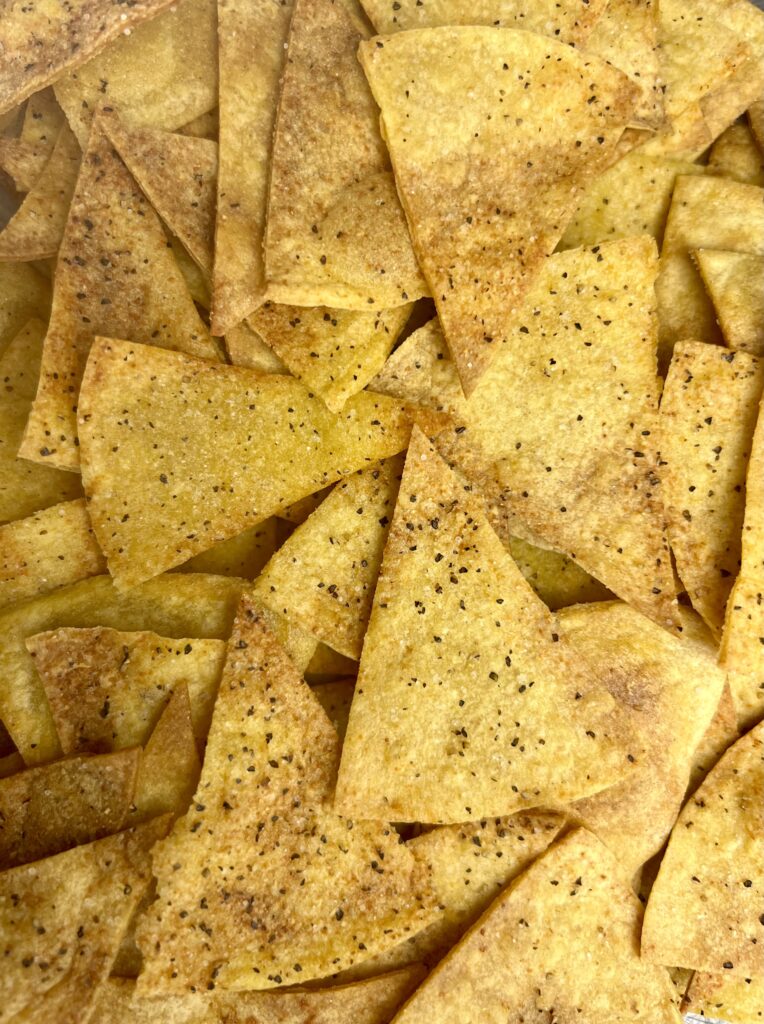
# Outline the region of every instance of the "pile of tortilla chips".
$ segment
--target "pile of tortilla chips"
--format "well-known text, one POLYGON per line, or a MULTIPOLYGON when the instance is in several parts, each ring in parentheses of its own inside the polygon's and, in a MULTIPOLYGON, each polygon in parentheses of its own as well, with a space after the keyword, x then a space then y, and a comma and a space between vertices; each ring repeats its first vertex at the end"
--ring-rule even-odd
POLYGON ((734 0, 0 0, 0 1024, 634 1024, 680 1024, 684 1013, 737 1024, 763 1024, 764 984, 764 4, 734 0))

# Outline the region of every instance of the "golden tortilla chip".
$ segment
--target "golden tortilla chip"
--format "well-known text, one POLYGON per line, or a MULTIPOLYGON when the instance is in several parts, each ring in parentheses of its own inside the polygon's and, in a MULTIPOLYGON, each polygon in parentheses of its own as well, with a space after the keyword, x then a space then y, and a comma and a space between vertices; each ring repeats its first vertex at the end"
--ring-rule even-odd
MULTIPOLYGON (((0 360, 12 340, 31 318, 47 319, 50 308, 50 284, 34 267, 26 263, 0 262, 0 360)), ((4 379, 4 373, 0 378, 1 383, 4 379)))
POLYGON ((201 767, 193 729, 191 706, 187 684, 183 682, 175 687, 157 722, 142 753, 135 786, 135 808, 138 821, 170 812, 175 818, 186 812, 197 785, 201 767))
POLYGON ((294 527, 304 522, 316 509, 332 490, 330 486, 293 503, 278 513, 278 518, 285 531, 283 539, 288 539, 294 527))
POLYGON ((661 355, 667 364, 675 343, 689 338, 700 341, 718 342, 722 339, 714 315, 713 307, 689 253, 701 247, 764 256, 764 189, 707 175, 677 178, 661 253, 661 271, 656 283, 660 328, 661 355))
POLYGON ((194 260, 206 274, 212 273, 212 255, 215 215, 215 197, 217 170, 217 145, 209 140, 149 129, 126 130, 115 118, 104 119, 104 128, 131 173, 157 212, 174 235, 178 237, 194 260))
POLYGON ((357 661, 360 657, 374 591, 401 478, 403 458, 395 457, 360 472, 338 484, 317 509, 276 552, 256 582, 254 591, 266 606, 291 618, 339 653, 357 661))
POLYGON ((0 234, 0 260, 33 260, 56 256, 60 246, 81 162, 81 153, 77 141, 68 126, 64 125, 47 163, 17 211, 0 234))
POLYGON ((363 389, 382 368, 412 312, 413 303, 377 312, 351 311, 321 307, 313 309, 267 303, 249 317, 249 324, 275 352, 290 371, 308 387, 319 394, 332 412, 340 412, 349 398, 363 389))
POLYGON ((118 112, 127 128, 149 127, 174 130, 212 109, 217 101, 217 63, 216 8, 214 0, 182 0, 148 23, 117 39, 103 52, 71 73, 59 78, 55 85, 55 94, 83 148, 87 145, 88 136, 93 116, 101 102, 118 112))
POLYGON ((745 183, 760 186, 764 185, 764 157, 747 125, 737 122, 727 129, 715 142, 709 154, 708 166, 711 173, 745 183))
MULTIPOLYGON (((634 144, 644 156, 669 158, 685 161, 694 161, 708 149, 714 138, 700 103, 693 103, 672 119, 670 123, 656 133, 640 132, 638 137, 634 136, 635 129, 627 129, 622 138, 622 147, 627 143, 634 144)), ((724 124, 721 130, 728 125, 724 124)))
POLYGON ((230 362, 234 365, 243 366, 259 370, 266 373, 289 373, 288 369, 277 355, 249 325, 245 320, 242 323, 229 329, 225 336, 225 342, 230 362))
POLYGON ((100 338, 94 344, 83 383, 79 420, 84 483, 96 536, 105 552, 110 571, 121 586, 130 586, 159 573, 269 517, 291 503, 360 468, 403 450, 408 442, 413 414, 402 402, 362 392, 349 400, 341 414, 334 414, 294 378, 208 362, 160 349, 100 338), (194 437, 192 446, 182 441, 182 437, 194 437))
POLYGON ((700 743, 692 755, 690 779, 687 791, 689 795, 694 792, 723 754, 739 737, 736 711, 729 683, 726 683, 714 716, 700 743))
POLYGON ((264 989, 325 976, 392 946, 429 923, 435 914, 424 871, 386 823, 341 819, 331 808, 339 741, 322 708, 245 598, 236 620, 211 727, 201 780, 191 809, 154 853, 154 871, 158 881, 158 897, 137 929, 138 944, 146 958, 136 991, 141 995, 163 992, 178 993, 215 988, 264 989), (225 895, 233 884, 238 896, 233 902, 225 895))
MULTIPOLYGON (((746 61, 720 86, 700 101, 700 106, 712 138, 716 138, 737 121, 764 90, 764 60, 757 57, 752 57, 746 61)), ((757 49, 761 51, 764 44, 764 39, 757 49)))
POLYGON ((4 5, 0 34, 0 51, 4 56, 0 80, 0 114, 60 77, 63 72, 82 64, 122 33, 153 17, 170 4, 170 0, 138 0, 128 8, 111 0, 50 0, 42 7, 27 4, 22 0, 12 0, 4 5))
POLYGON ((37 181, 51 154, 52 147, 24 142, 19 138, 0 136, 0 168, 11 178, 18 193, 31 191, 37 181))
POLYGON ((146 824, 36 862, 0 873, 0 941, 4 954, 0 985, 3 1021, 54 1021, 58 1024, 76 1024, 87 1019, 99 986, 105 982, 133 913, 151 882, 150 849, 167 830, 168 820, 160 818, 146 824))
POLYGON ((544 803, 558 804, 588 795, 629 776, 641 745, 622 734, 622 717, 616 701, 557 631, 554 618, 529 587, 486 520, 480 500, 461 485, 419 430, 414 430, 374 598, 337 784, 336 807, 347 815, 425 822, 455 822, 508 813, 544 803))
POLYGON ((759 100, 750 106, 747 112, 750 126, 753 133, 760 147, 764 150, 764 100, 759 100))
POLYGON ((613 595, 606 588, 566 556, 557 552, 537 547, 518 537, 510 537, 509 542, 509 551, 526 580, 551 611, 574 604, 609 600, 613 595))
POLYGON ((292 9, 291 0, 278 3, 254 4, 247 0, 218 0, 218 27, 220 82, 219 95, 219 163, 212 321, 214 333, 226 335, 262 302, 265 292, 265 274, 263 248, 271 152, 279 85, 292 9))
POLYGON ((361 43, 360 57, 382 114, 383 129, 417 252, 466 394, 470 393, 516 321, 517 309, 547 255, 555 248, 582 188, 612 161, 615 145, 634 110, 637 90, 624 75, 599 60, 544 37, 508 29, 477 27, 426 29, 361 43))
POLYGON ((77 442, 77 395, 94 334, 111 334, 183 350, 215 360, 217 352, 176 267, 158 219, 103 132, 95 125, 85 154, 60 251, 55 280, 53 310, 44 348, 39 386, 20 453, 24 458, 76 471, 80 464, 77 442))
POLYGON ((319 684, 313 688, 313 692, 336 731, 341 746, 344 741, 355 684, 355 678, 347 678, 319 684))
POLYGON ((271 518, 193 557, 178 568, 185 572, 199 572, 253 579, 258 576, 273 554, 276 548, 277 519, 271 518))
POLYGON ((320 641, 306 669, 305 674, 306 680, 312 685, 323 683, 335 679, 340 676, 356 676, 359 662, 341 655, 320 641))
POLYGON ((614 852, 627 880, 663 846, 680 811, 689 782, 691 759, 713 720, 725 683, 725 673, 717 665, 717 646, 697 615, 682 609, 682 633, 676 636, 654 624, 629 607, 619 603, 602 603, 563 609, 559 616, 560 634, 571 642, 618 703, 624 720, 623 727, 644 752, 637 762, 638 772, 616 785, 567 807, 568 817, 597 835, 614 852))
POLYGON ((764 976, 743 978, 696 972, 691 981, 683 1008, 685 1012, 716 1019, 722 1019, 733 1024, 760 1024, 764 1017, 764 976))
POLYGON ((209 139, 216 142, 218 141, 219 128, 219 113, 217 105, 211 110, 195 118, 184 125, 177 129, 179 133, 193 137, 209 139))
POLYGON ((200 575, 172 574, 125 593, 118 593, 109 577, 95 577, 0 611, 0 716, 28 764, 52 760, 60 751, 53 718, 47 705, 44 688, 25 645, 26 639, 38 633, 64 626, 105 626, 127 630, 155 630, 162 635, 172 635, 222 638, 228 635, 235 606, 244 584, 231 578, 200 575))
POLYGON ((684 807, 675 826, 647 904, 641 942, 642 958, 652 963, 669 963, 711 973, 743 978, 764 973, 764 946, 761 941, 764 892, 764 724, 760 724, 730 748, 684 807))
POLYGON ((105 560, 94 538, 84 497, 52 506, 29 517, 0 526, 0 606, 23 600, 67 584, 102 573, 106 570, 105 560))
MULTIPOLYGON (((45 329, 45 325, 37 320, 30 320, 0 356, 0 498, 0 522, 26 518, 39 510, 58 503, 78 498, 82 494, 81 479, 74 474, 60 471, 50 466, 42 466, 17 457, 37 385, 45 329)), ((0 264, 0 281, 2 281, 2 264, 0 264)))
POLYGON ((698 249, 691 253, 712 303, 716 318, 728 347, 764 356, 764 255, 755 255, 708 249, 698 249))
POLYGON ((701 165, 660 156, 652 157, 644 155, 642 148, 624 157, 598 177, 586 190, 561 239, 560 248, 565 249, 641 234, 651 234, 660 242, 662 237, 677 175, 705 174, 705 168, 701 165))
POLYGON ((764 367, 754 356, 696 342, 680 342, 675 348, 662 399, 659 420, 662 486, 669 538, 675 559, 677 571, 693 605, 717 638, 721 637, 727 600, 740 567, 746 472, 764 381, 764 367))
POLYGON ((203 309, 209 311, 211 304, 211 277, 204 273, 196 262, 192 259, 184 245, 173 235, 169 233, 169 243, 178 268, 185 282, 188 291, 195 303, 203 309))
POLYGON ((41 859, 123 829, 129 816, 135 788, 140 751, 133 749, 94 757, 78 757, 28 769, 0 782, 0 870, 41 859))
POLYGON ((519 1024, 523 1021, 553 1019, 563 1021, 580 1019, 592 1024, 633 1021, 643 1016, 656 1024, 680 1024, 681 1019, 673 1003, 673 990, 667 971, 639 960, 638 944, 642 913, 638 899, 622 880, 616 860, 592 834, 579 829, 552 846, 501 894, 476 925, 421 985, 397 1017, 396 1024, 423 1024, 437 1019, 438 1024, 476 1024, 490 1020, 519 1024))

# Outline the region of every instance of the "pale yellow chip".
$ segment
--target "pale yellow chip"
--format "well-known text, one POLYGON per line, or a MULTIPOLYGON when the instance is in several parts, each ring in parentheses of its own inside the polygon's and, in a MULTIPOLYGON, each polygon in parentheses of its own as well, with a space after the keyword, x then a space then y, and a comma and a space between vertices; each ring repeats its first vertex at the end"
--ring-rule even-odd
POLYGON ((19 0, 10 0, 4 4, 0 35, 0 51, 4 56, 0 77, 0 113, 4 113, 27 97, 58 79, 63 72, 82 64, 122 33, 153 17, 170 4, 170 0, 137 0, 127 9, 108 0, 50 0, 42 7, 19 0))
POLYGON ((211 279, 209 275, 202 271, 198 264, 194 261, 181 241, 170 233, 169 241, 175 261, 191 297, 203 309, 209 311, 211 304, 211 279))
POLYGON ((55 588, 103 573, 106 567, 105 560, 94 538, 84 497, 52 506, 29 517, 0 526, 0 607, 18 601, 25 600, 55 588))
POLYGON ((71 73, 59 78, 55 85, 56 96, 81 144, 85 148, 93 116, 101 102, 118 112, 127 127, 150 127, 174 130, 212 109, 217 101, 217 66, 216 5, 214 0, 181 0, 153 20, 116 40, 103 52, 71 73))
POLYGON ((581 190, 612 162, 616 144, 635 108, 637 90, 623 74, 600 60, 545 37, 509 29, 443 27, 409 32, 361 43, 360 58, 382 113, 383 127, 417 254, 428 282, 465 391, 468 395, 517 322, 518 308, 549 252, 556 246, 581 190))
POLYGON ((758 100, 749 107, 748 112, 748 118, 751 129, 760 147, 764 150, 764 100, 758 100))
POLYGON ((93 348, 83 384, 79 420, 84 484, 96 536, 105 553, 110 571, 120 585, 131 586, 170 568, 278 512, 282 508, 352 472, 402 450, 408 442, 413 411, 396 400, 363 392, 349 400, 340 414, 331 413, 321 400, 293 378, 213 363, 156 348, 98 338, 93 348), (182 441, 193 436, 193 445, 182 441))
MULTIPOLYGON (((622 145, 629 142, 629 149, 637 147, 643 156, 670 158, 685 161, 694 161, 706 151, 713 141, 714 136, 704 115, 704 111, 700 103, 693 103, 672 119, 668 125, 656 133, 640 131, 637 137, 634 129, 627 129, 622 138, 622 145)), ((732 115, 729 121, 734 120, 736 115, 732 115)), ((721 129, 728 126, 728 121, 721 129)))
POLYGON ((358 45, 369 36, 351 4, 336 0, 297 0, 291 25, 274 136, 265 241, 267 297, 278 302, 361 310, 382 309, 403 305, 426 294, 426 287, 416 260, 379 127, 379 113, 357 58, 358 45))
POLYGON ((537 547, 518 537, 511 537, 509 541, 509 551, 524 577, 538 595, 552 611, 574 604, 609 600, 612 596, 611 592, 566 556, 558 552, 537 547))
MULTIPOLYGON (((50 284, 32 265, 18 262, 0 262, 0 360, 12 340, 31 318, 46 320, 50 309, 50 284)), ((4 374, 1 375, 0 383, 4 381, 4 374)), ((7 389, 3 387, 3 393, 7 395, 7 389)))
POLYGON ((25 645, 26 639, 38 633, 64 626, 105 626, 126 630, 154 630, 163 636, 172 635, 223 638, 228 635, 235 605, 242 591, 243 583, 232 578, 186 574, 171 574, 120 595, 109 577, 95 577, 0 611, 0 716, 27 763, 32 764, 52 760, 60 750, 53 717, 47 706, 44 688, 25 645))
POLYGON ((16 212, 0 234, 0 260, 6 261, 43 259, 57 255, 66 223, 80 167, 81 153, 77 140, 67 125, 63 125, 51 154, 42 171, 16 212))
POLYGON ((54 1021, 58 1024, 77 1024, 88 1016, 98 989, 106 980, 132 915, 152 882, 150 848, 167 830, 167 819, 157 819, 136 828, 0 873, 0 944, 4 952, 0 986, 3 1021, 30 1022, 54 1021))
MULTIPOLYGON (((0 495, 0 523, 27 517, 52 505, 78 498, 82 493, 81 481, 77 475, 60 471, 50 466, 42 466, 17 457, 37 385, 45 328, 45 324, 38 320, 31 320, 19 332, 0 356, 0 495)), ((8 310, 14 320, 15 310, 8 310)), ((0 281, 2 281, 2 264, 0 264, 0 281)), ((19 312, 24 308, 20 301, 19 312)))
POLYGON ((764 189, 709 175, 677 178, 661 253, 661 272, 656 283, 660 326, 661 359, 667 364, 675 342, 689 339, 716 343, 721 340, 712 305, 699 274, 691 259, 690 252, 701 248, 716 249, 764 256, 764 189))
POLYGON ((18 192, 27 192, 31 190, 38 179, 51 154, 52 147, 24 142, 19 138, 0 136, 0 167, 11 179, 18 192))
POLYGON ((651 234, 660 242, 662 237, 677 175, 705 174, 705 166, 666 157, 644 155, 641 148, 628 154, 599 176, 586 190, 561 239, 560 248, 564 249, 642 234, 651 234))
POLYGON ((210 731, 202 775, 191 809, 154 853, 154 871, 158 881, 158 897, 139 926, 136 937, 146 959, 138 983, 138 994, 179 993, 213 988, 266 989, 328 975, 391 947, 429 923, 437 913, 427 886, 426 872, 386 823, 344 819, 335 814, 331 804, 339 745, 337 735, 320 705, 246 598, 236 619, 210 731), (229 902, 225 894, 235 883, 238 899, 229 902))
MULTIPOLYGON (((712 138, 716 138, 737 121, 764 91, 764 60, 756 56, 750 58, 719 87, 700 101, 700 107, 712 138)), ((762 52, 763 39, 761 44, 754 48, 762 52)), ((746 0, 742 0, 746 7, 751 7, 746 0)))
POLYGON ((275 551, 277 543, 277 519, 270 518, 251 528, 195 556, 178 568, 185 572, 199 572, 253 579, 258 576, 275 551))
POLYGON ((176 130, 182 134, 198 138, 205 138, 217 142, 219 131, 219 111, 217 106, 211 110, 193 119, 176 130))
POLYGON ((320 307, 311 309, 267 303, 249 317, 248 323, 253 330, 262 337, 288 369, 308 387, 320 395, 331 411, 340 412, 349 398, 361 391, 382 368, 411 314, 413 305, 408 304, 392 309, 372 312, 343 310, 320 307))
POLYGON ((710 974, 696 971, 689 986, 683 1008, 686 1012, 714 1019, 722 1019, 733 1024, 760 1024, 764 1017, 764 974, 748 978, 730 977, 719 974, 710 974))
POLYGON ((212 272, 217 166, 217 144, 208 140, 151 129, 126 130, 116 118, 108 118, 102 122, 109 138, 156 211, 174 235, 178 238, 201 269, 208 275, 212 272))
POLYGON ((74 471, 80 466, 77 439, 77 395, 94 334, 110 334, 176 348, 214 360, 218 352, 197 312, 171 254, 159 220, 97 123, 92 130, 69 214, 57 266, 51 319, 43 350, 40 383, 20 453, 25 458, 74 471))
POLYGON ((282 545, 262 571, 253 589, 264 605, 291 618, 339 653, 357 661, 360 657, 383 551, 394 509, 404 460, 396 457, 360 472, 338 484, 312 515, 282 545))
POLYGON ((710 172, 720 176, 749 184, 760 186, 764 185, 764 156, 747 125, 743 123, 736 123, 730 127, 716 140, 709 153, 708 166, 710 172))
POLYGON ((419 430, 414 431, 376 587, 337 784, 336 807, 349 816, 385 816, 400 821, 453 822, 509 813, 532 806, 562 803, 588 795, 628 777, 642 752, 640 738, 630 736, 617 701, 574 648, 559 636, 555 619, 530 588, 486 520, 480 499, 462 486, 419 430))
POLYGON ((22 142, 46 147, 50 151, 55 143, 59 131, 65 120, 64 114, 55 98, 53 89, 49 87, 32 94, 24 107, 24 114, 19 137, 22 142))
POLYGON ((319 506, 332 490, 330 486, 307 496, 279 511, 278 516, 284 531, 282 540, 288 539, 294 527, 304 522, 319 506))
POLYGON ((135 787, 135 820, 143 820, 167 813, 177 817, 187 810, 197 785, 201 767, 193 727, 188 685, 184 681, 175 687, 156 724, 142 752, 135 787))
POLYGON ((242 323, 230 328, 225 334, 225 343, 230 362, 236 365, 259 370, 266 373, 288 373, 287 368, 282 361, 257 333, 246 322, 242 323))
POLYGON ((691 795, 697 788, 727 749, 738 739, 740 735, 737 724, 737 715, 729 683, 726 683, 714 716, 700 743, 692 755, 690 781, 687 792, 691 795))
POLYGON ((684 341, 675 347, 662 398, 659 421, 662 485, 668 532, 678 573, 692 603, 718 639, 721 635, 727 601, 740 567, 746 472, 764 381, 764 365, 746 352, 734 353, 714 345, 684 341))
POLYGON ((710 973, 742 978, 764 974, 764 947, 761 941, 764 892, 764 723, 752 730, 727 751, 683 809, 674 828, 647 904, 641 943, 642 957, 653 963, 674 964, 710 973))
POLYGON ((764 256, 710 249, 697 249, 691 253, 712 303, 716 318, 728 347, 753 353, 760 356, 764 355, 764 256))
POLYGON ((280 3, 253 4, 248 0, 218 0, 218 26, 220 81, 219 94, 219 162, 212 323, 215 334, 226 335, 262 302, 265 292, 265 273, 263 251, 271 151, 279 87, 292 8, 291 0, 280 3), (257 59, 253 61, 252 42, 257 39, 257 59))
POLYGON ((499 896, 473 930, 455 947, 423 983, 396 1018, 396 1024, 482 1024, 488 1020, 517 1024, 534 1019, 585 1020, 590 1024, 622 1024, 643 1018, 657 1024, 681 1024, 667 971, 639 959, 638 942, 642 915, 639 901, 621 877, 617 861, 593 835, 579 829, 552 846, 499 896))

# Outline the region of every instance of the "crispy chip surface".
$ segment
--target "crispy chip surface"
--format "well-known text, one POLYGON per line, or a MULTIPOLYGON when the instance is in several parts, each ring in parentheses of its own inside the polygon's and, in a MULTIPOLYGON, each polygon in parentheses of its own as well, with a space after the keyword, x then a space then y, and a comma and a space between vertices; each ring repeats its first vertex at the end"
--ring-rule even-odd
POLYGON ((194 734, 188 687, 184 681, 175 687, 157 722, 142 753, 135 788, 135 812, 139 821, 166 813, 177 817, 187 810, 197 785, 201 767, 194 734))
POLYGON ((226 332, 225 339, 226 348, 230 362, 234 364, 260 370, 266 373, 289 373, 287 367, 271 348, 265 342, 260 335, 251 328, 246 320, 240 324, 231 328, 226 332))
POLYGON ((716 318, 728 347, 753 353, 760 356, 764 355, 764 256, 709 249, 697 249, 692 254, 714 308, 716 318))
MULTIPOLYGON (((0 360, 9 344, 30 319, 47 319, 50 308, 50 284, 34 267, 25 263, 0 262, 0 360)), ((0 379, 4 381, 4 374, 0 379)))
POLYGON ((709 155, 708 166, 712 173, 741 182, 760 186, 764 185, 764 156, 747 125, 743 123, 736 123, 721 134, 712 147, 709 155))
POLYGON ((759 1024, 764 1017, 764 976, 744 978, 696 972, 691 981, 683 1008, 686 1012, 717 1019, 721 1018, 736 1024, 759 1024))
POLYGON ((566 556, 557 552, 538 547, 518 537, 509 537, 509 550, 520 571, 538 595, 552 611, 574 604, 609 600, 613 594, 566 556))
POLYGON ((272 555, 277 545, 277 519, 271 518, 195 556, 178 568, 182 571, 208 573, 233 576, 252 579, 259 574, 272 555))

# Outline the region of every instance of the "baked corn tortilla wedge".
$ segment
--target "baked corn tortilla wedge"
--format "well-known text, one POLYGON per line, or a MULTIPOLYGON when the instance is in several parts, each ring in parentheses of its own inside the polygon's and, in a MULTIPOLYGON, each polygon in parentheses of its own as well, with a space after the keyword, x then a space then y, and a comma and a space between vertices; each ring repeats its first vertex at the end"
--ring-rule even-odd
POLYGON ((173 690, 141 754, 135 785, 133 821, 147 820, 163 814, 171 814, 175 819, 187 810, 199 779, 201 764, 194 734, 188 685, 182 681, 173 690))
POLYGON ((266 373, 278 373, 289 374, 288 369, 283 362, 257 332, 251 328, 246 320, 226 331, 225 344, 229 361, 234 365, 243 366, 259 370, 266 373))
POLYGON ((692 257, 700 273, 726 344, 729 348, 752 353, 759 356, 764 354, 764 256, 711 249, 697 249, 692 252, 692 257))
POLYGON ((0 262, 0 360, 13 339, 31 319, 46 321, 50 310, 50 283, 33 265, 20 262, 0 262))
POLYGON ((764 975, 753 976, 749 978, 731 977, 720 974, 711 974, 697 971, 692 978, 682 1007, 685 1012, 715 1019, 723 1019, 736 1024, 760 1024, 764 1013, 764 975))
POLYGON ((277 518, 270 518, 229 539, 222 542, 192 558, 179 567, 179 571, 217 574, 252 579, 259 575, 263 567, 267 563, 277 547, 277 518))
POLYGON ((688 796, 693 793, 725 752, 740 736, 737 720, 737 714, 729 683, 726 683, 714 716, 706 732, 692 755, 690 781, 687 791, 688 796))
POLYGON ((717 175, 745 183, 760 186, 764 185, 764 155, 755 140, 749 127, 744 122, 736 122, 723 132, 716 140, 709 153, 708 166, 711 172, 717 175))

